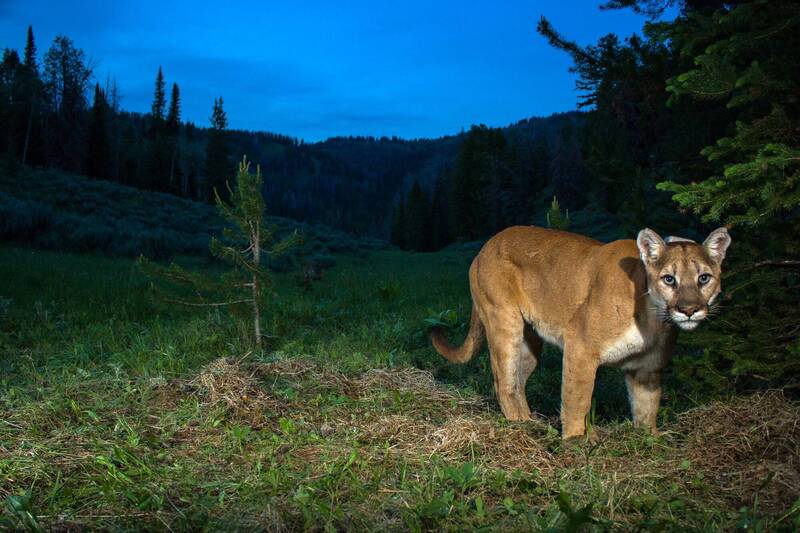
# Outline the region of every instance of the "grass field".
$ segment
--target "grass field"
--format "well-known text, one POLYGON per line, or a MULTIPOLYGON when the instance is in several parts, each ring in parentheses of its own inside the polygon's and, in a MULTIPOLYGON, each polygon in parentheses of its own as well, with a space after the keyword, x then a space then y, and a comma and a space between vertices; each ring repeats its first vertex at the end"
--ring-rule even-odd
MULTIPOLYGON (((455 340, 464 334, 469 308, 466 271, 472 252, 453 250, 430 255, 376 250, 365 257, 337 256, 337 264, 310 291, 297 286, 291 273, 275 276, 274 298, 265 323, 270 336, 265 352, 251 351, 244 317, 172 306, 152 300, 132 260, 1 247, 0 260, 0 496, 4 501, 0 527, 21 529, 288 530, 605 530, 796 530, 800 525, 800 409, 777 392, 735 398, 709 398, 683 387, 670 373, 661 416, 664 434, 656 439, 631 427, 621 377, 616 370, 602 371, 591 421, 603 435, 598 444, 564 445, 558 431, 560 360, 556 351, 548 352, 529 382, 527 395, 539 419, 528 423, 507 423, 500 414, 492 392, 488 359, 484 353, 465 366, 451 366, 432 351, 426 337, 426 318, 448 323, 455 340)), ((679 347, 677 360, 691 363, 691 350, 679 347)))

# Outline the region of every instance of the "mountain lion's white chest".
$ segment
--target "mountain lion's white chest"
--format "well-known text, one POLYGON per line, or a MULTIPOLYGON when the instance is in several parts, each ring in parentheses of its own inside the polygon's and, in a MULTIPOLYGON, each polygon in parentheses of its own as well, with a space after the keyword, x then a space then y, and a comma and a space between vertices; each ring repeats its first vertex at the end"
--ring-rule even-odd
POLYGON ((634 355, 640 354, 650 349, 654 343, 652 338, 647 338, 641 331, 636 323, 630 326, 619 336, 614 339, 604 347, 601 353, 600 364, 616 364, 634 355))

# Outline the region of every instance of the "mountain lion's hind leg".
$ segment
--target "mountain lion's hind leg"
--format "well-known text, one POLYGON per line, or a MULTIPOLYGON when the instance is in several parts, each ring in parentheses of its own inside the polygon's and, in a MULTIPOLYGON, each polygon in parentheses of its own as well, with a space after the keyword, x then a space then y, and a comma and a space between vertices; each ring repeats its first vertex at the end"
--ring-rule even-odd
POLYGON ((524 344, 522 318, 509 316, 501 317, 496 315, 491 317, 487 329, 487 335, 496 394, 502 411, 506 418, 513 421, 529 420, 532 415, 525 396, 524 382, 520 382, 524 374, 525 381, 535 366, 535 359, 524 344))
POLYGON ((524 324, 524 338, 520 350, 520 361, 518 367, 518 379, 519 387, 524 399, 526 384, 531 374, 535 369, 541 356, 543 346, 543 342, 541 338, 529 324, 524 324))

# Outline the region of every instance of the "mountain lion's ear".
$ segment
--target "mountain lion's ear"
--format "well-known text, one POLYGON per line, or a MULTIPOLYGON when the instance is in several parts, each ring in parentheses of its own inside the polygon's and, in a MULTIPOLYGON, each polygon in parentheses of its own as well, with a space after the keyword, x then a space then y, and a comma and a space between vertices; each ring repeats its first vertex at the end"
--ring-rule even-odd
POLYGON ((703 243, 704 248, 712 260, 719 264, 721 264, 731 243, 731 238, 726 228, 725 227, 721 227, 713 231, 712 231, 703 243))
POLYGON ((660 259, 666 249, 666 245, 663 239, 654 231, 646 227, 638 233, 637 240, 637 246, 639 250, 642 261, 646 264, 654 264, 660 259))

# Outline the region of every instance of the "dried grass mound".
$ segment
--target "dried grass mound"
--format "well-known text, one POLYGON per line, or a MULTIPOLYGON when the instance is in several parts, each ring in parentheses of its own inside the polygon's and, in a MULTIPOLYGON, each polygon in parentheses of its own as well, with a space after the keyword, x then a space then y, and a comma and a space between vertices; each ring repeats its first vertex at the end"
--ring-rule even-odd
POLYGON ((465 410, 472 411, 481 410, 486 407, 484 399, 477 397, 465 397, 459 391, 447 387, 437 382, 430 372, 410 367, 395 369, 372 369, 354 378, 348 379, 341 385, 350 396, 358 398, 367 398, 386 391, 393 391, 412 394, 419 408, 429 413, 444 410, 451 414, 465 410))
POLYGON ((258 373, 265 375, 278 375, 284 377, 298 377, 303 376, 318 369, 317 365, 313 362, 303 358, 287 358, 268 363, 262 363, 255 366, 258 373))
POLYGON ((488 418, 460 416, 452 419, 430 433, 422 444, 431 454, 435 453, 451 461, 463 461, 478 452, 485 457, 487 466, 497 469, 511 471, 518 469, 529 472, 536 471, 544 475, 550 475, 559 467, 559 461, 547 448, 546 425, 528 422, 524 423, 498 426, 496 421, 488 418))
POLYGON ((717 402, 687 412, 679 417, 675 430, 685 435, 685 458, 690 460, 694 470, 701 470, 707 475, 711 474, 720 488, 732 498, 739 498, 742 503, 751 503, 758 492, 759 508, 766 510, 785 509, 800 497, 800 406, 788 400, 780 391, 769 391, 764 393, 738 398, 728 402, 717 402))
POLYGON ((257 398, 262 394, 253 377, 252 372, 248 372, 243 369, 239 362, 230 358, 223 357, 215 360, 203 367, 200 372, 189 384, 203 400, 206 405, 213 406, 224 404, 232 408, 238 408, 251 399, 257 398))
POLYGON ((440 425, 417 417, 403 415, 389 415, 374 419, 358 428, 362 439, 375 442, 386 442, 393 453, 407 454, 412 457, 428 457, 435 455, 456 463, 474 460, 475 456, 480 456, 487 467, 510 472, 519 469, 530 472, 535 471, 545 475, 552 474, 561 464, 547 448, 548 439, 539 426, 528 423, 498 426, 497 421, 487 417, 470 415, 451 418, 440 425))
POLYGON ((366 441, 379 442, 386 442, 392 452, 403 453, 419 453, 423 444, 431 433, 436 430, 436 425, 428 421, 406 415, 396 415, 381 416, 362 424, 357 428, 360 434, 360 438, 366 441))

